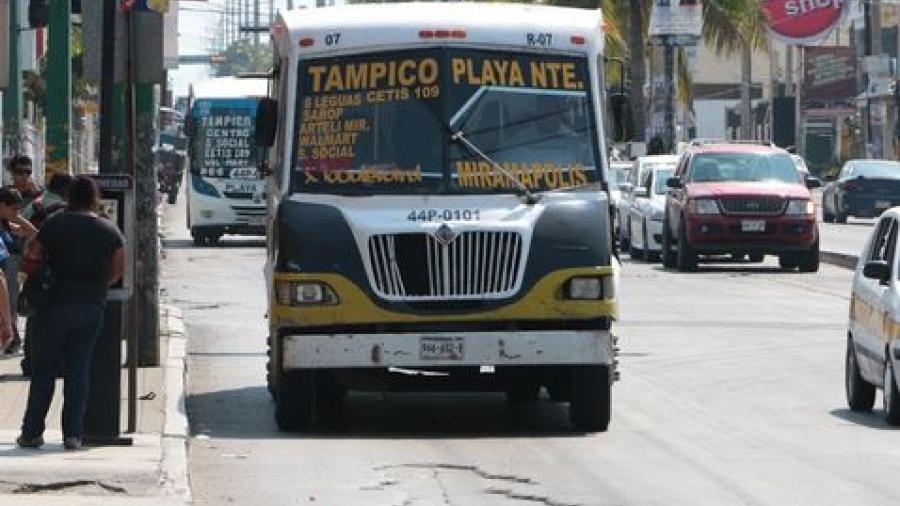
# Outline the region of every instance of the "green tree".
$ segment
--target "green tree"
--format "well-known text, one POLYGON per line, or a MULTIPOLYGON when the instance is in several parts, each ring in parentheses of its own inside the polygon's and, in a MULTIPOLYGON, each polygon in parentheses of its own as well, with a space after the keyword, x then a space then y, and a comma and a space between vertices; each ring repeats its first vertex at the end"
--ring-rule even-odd
POLYGON ((269 71, 273 64, 273 55, 271 47, 267 44, 255 45, 252 40, 246 39, 233 42, 224 52, 222 61, 214 66, 216 75, 220 77, 237 75, 243 73, 256 73, 269 71))
POLYGON ((741 57, 741 138, 748 139, 752 138, 751 101, 751 61, 753 51, 764 50, 769 46, 768 22, 761 0, 703 0, 703 39, 714 48, 719 55, 734 55, 739 53, 741 57))

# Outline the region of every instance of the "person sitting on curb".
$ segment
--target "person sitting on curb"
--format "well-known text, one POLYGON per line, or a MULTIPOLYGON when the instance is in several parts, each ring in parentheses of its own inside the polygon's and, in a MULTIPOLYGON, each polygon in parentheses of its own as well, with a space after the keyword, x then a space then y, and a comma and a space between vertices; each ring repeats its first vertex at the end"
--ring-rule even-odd
POLYGON ((103 325, 107 288, 121 279, 124 269, 124 236, 112 222, 98 215, 100 192, 95 182, 89 176, 77 176, 70 188, 68 210, 50 217, 43 225, 35 239, 29 242, 26 253, 29 262, 46 262, 53 279, 47 303, 36 311, 39 323, 35 337, 36 346, 32 355, 32 372, 26 411, 23 420, 21 433, 16 442, 21 448, 39 448, 44 442, 45 419, 54 393, 56 373, 61 361, 64 373, 64 397, 62 418, 63 444, 67 450, 81 449, 89 388, 91 359, 103 325))

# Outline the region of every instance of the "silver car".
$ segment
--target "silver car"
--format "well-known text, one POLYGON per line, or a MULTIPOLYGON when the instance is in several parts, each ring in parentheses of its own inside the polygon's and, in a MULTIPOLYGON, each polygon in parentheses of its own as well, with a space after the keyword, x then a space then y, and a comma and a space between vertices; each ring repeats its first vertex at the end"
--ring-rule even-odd
POLYGON ((647 178, 651 170, 655 168, 674 168, 680 158, 675 155, 656 155, 639 157, 635 163, 635 167, 627 184, 622 185, 622 194, 619 209, 620 245, 622 249, 630 248, 630 244, 633 229, 629 229, 629 212, 636 198, 646 198, 649 194, 639 197, 635 195, 647 178))
POLYGON ((634 259, 642 258, 646 260, 652 260, 658 258, 662 249, 662 228, 665 211, 666 195, 668 191, 667 180, 675 175, 675 163, 654 165, 648 172, 640 187, 635 188, 633 192, 634 198, 628 211, 629 249, 630 256, 634 259))

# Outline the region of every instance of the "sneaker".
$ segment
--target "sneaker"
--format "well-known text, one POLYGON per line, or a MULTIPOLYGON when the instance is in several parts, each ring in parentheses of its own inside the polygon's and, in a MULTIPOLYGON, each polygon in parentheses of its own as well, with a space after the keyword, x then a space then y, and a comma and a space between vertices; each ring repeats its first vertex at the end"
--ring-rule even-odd
POLYGON ((21 434, 16 440, 17 445, 22 448, 36 449, 42 446, 44 443, 42 436, 38 436, 33 438, 28 438, 21 434))
POLYGON ((63 445, 66 450, 76 450, 81 449, 82 445, 81 439, 76 437, 65 437, 64 440, 63 445))
POLYGON ((22 343, 19 337, 14 337, 4 350, 4 354, 9 355, 18 353, 21 347, 22 343))

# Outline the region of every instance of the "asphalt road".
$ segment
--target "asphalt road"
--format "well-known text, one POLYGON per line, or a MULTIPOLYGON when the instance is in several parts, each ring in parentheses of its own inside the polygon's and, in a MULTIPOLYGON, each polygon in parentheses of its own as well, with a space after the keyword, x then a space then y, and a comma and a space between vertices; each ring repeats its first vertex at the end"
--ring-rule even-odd
POLYGON ((626 262, 622 275, 621 361, 622 379, 615 387, 613 421, 609 432, 591 435, 569 433, 566 408, 546 402, 511 410, 499 394, 352 396, 349 401, 347 429, 334 433, 303 435, 280 434, 275 427, 264 380, 265 312, 262 242, 230 238, 217 248, 193 248, 183 228, 182 200, 167 212, 163 284, 166 298, 184 308, 189 339, 188 408, 191 425, 190 469, 196 505, 320 504, 325 505, 734 505, 895 505, 900 495, 896 472, 900 451, 900 431, 887 428, 880 409, 869 415, 853 415, 845 407, 842 380, 850 272, 826 265, 818 274, 781 273, 772 265, 739 264, 705 265, 700 272, 686 275, 663 271, 656 265, 626 262))

